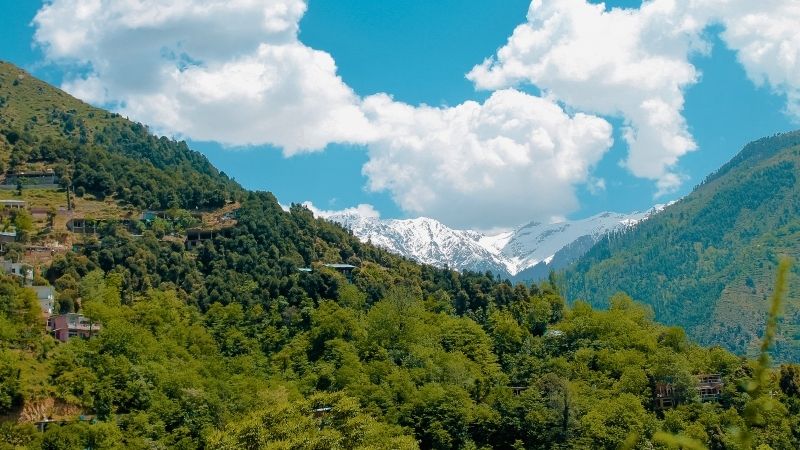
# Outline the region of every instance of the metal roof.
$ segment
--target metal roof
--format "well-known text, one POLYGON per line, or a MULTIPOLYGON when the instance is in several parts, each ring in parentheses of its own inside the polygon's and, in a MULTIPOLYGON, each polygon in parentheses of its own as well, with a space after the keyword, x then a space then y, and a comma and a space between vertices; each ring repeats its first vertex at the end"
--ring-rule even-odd
POLYGON ((324 264, 325 267, 327 267, 335 269, 353 269, 357 267, 352 265, 346 264, 324 264))

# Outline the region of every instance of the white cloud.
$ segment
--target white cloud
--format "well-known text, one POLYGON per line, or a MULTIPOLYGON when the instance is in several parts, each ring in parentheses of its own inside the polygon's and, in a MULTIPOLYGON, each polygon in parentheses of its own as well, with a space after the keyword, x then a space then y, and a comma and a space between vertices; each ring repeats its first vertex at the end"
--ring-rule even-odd
POLYGON ((370 126, 358 106, 359 98, 337 75, 335 62, 329 54, 305 46, 297 39, 298 23, 307 8, 303 0, 229 0, 164 2, 157 0, 55 0, 42 8, 33 21, 37 27, 35 37, 50 60, 85 64, 89 72, 66 80, 63 88, 83 99, 94 103, 118 105, 119 111, 168 133, 232 145, 271 144, 283 147, 287 154, 308 150, 321 150, 330 142, 364 143, 371 135, 370 126))
POLYGON ((309 209, 316 217, 323 218, 327 218, 335 216, 342 216, 346 215, 372 219, 380 219, 380 213, 375 209, 373 205, 367 204, 360 204, 355 207, 346 208, 341 210, 322 210, 314 206, 312 202, 307 201, 302 203, 302 205, 309 209))
MULTIPOLYGON (((431 216, 453 226, 477 228, 508 227, 533 219, 562 216, 578 208, 574 186, 585 184, 591 193, 603 191, 606 182, 590 173, 611 145, 611 125, 595 115, 623 116, 626 124, 622 134, 631 149, 624 163, 634 175, 654 180, 659 194, 671 192, 685 181, 675 167, 680 157, 696 147, 682 114, 685 88, 699 81, 700 74, 689 61, 691 54, 709 50, 701 34, 711 22, 724 25, 723 40, 735 51, 751 79, 787 96, 788 110, 800 117, 800 5, 794 0, 649 0, 640 9, 612 10, 580 0, 533 0, 526 23, 517 27, 505 46, 467 75, 477 87, 495 91, 485 103, 468 101, 454 107, 415 106, 393 101, 386 93, 360 99, 338 75, 335 61, 328 53, 307 47, 298 38, 298 24, 306 9, 306 0, 54 0, 44 5, 34 20, 37 43, 43 47, 49 60, 80 69, 66 78, 65 89, 94 104, 106 104, 165 133, 232 145, 271 144, 282 147, 287 155, 322 149, 331 142, 365 143, 370 160, 363 168, 372 191, 387 190, 406 212, 431 216), (542 98, 507 89, 527 81, 543 90, 542 98)), ((361 204, 353 212, 378 215, 372 206, 361 204)))
POLYGON ((451 226, 487 229, 493 227, 512 226, 533 219, 565 214, 578 208, 573 186, 587 182, 592 166, 600 160, 612 143, 610 124, 601 118, 581 113, 570 116, 559 106, 548 100, 510 89, 495 92, 482 104, 470 101, 451 108, 417 107, 394 101, 385 94, 365 98, 362 108, 377 128, 380 137, 368 146, 369 160, 362 171, 369 177, 369 189, 390 191, 395 201, 407 212, 433 217, 451 226))
POLYGON ((703 8, 702 12, 725 27, 722 38, 730 48, 736 51, 738 61, 743 65, 749 78, 758 86, 766 85, 787 97, 787 110, 795 119, 800 120, 800 26, 800 2, 793 0, 765 0, 756 2, 747 0, 716 0, 708 2, 698 2, 698 6, 703 8))
POLYGON ((532 218, 566 214, 577 207, 573 187, 586 181, 589 171, 611 144, 610 127, 604 120, 583 114, 570 117, 555 103, 513 91, 497 92, 483 105, 471 101, 453 108, 416 107, 395 102, 384 94, 361 100, 337 75, 335 62, 329 54, 307 47, 298 40, 298 24, 307 7, 304 0, 178 0, 169 3, 156 0, 55 0, 41 8, 34 21, 37 28, 35 38, 52 62, 85 65, 89 70, 67 79, 63 87, 83 99, 98 104, 113 104, 121 112, 167 133, 237 145, 268 143, 283 147, 287 156, 304 150, 321 150, 330 142, 366 143, 371 159, 364 168, 371 190, 388 189, 405 211, 429 215, 454 224, 476 226, 512 226, 532 218))
POLYGON ((588 192, 593 195, 598 195, 601 193, 606 191, 606 183, 605 179, 601 178, 590 177, 586 184, 588 192))
POLYGON ((702 33, 711 23, 723 24, 722 40, 734 51, 752 81, 757 85, 767 85, 787 97, 787 111, 800 120, 800 21, 800 3, 795 0, 686 0, 649 0, 637 9, 607 9, 604 4, 591 4, 585 0, 533 0, 528 13, 527 22, 517 27, 508 41, 495 55, 472 69, 468 76, 478 88, 494 90, 528 82, 575 109, 598 114, 623 116, 626 122, 625 139, 629 145, 629 154, 625 164, 634 175, 655 180, 659 195, 671 192, 686 179, 674 170, 680 157, 697 148, 682 114, 685 88, 699 82, 699 73, 689 60, 691 54, 707 52, 710 44, 703 39, 702 33))
POLYGON ((625 165, 637 176, 657 180, 661 191, 666 192, 678 186, 680 178, 670 171, 680 157, 696 147, 681 113, 684 103, 683 90, 698 80, 698 73, 688 61, 690 53, 705 50, 699 34, 704 27, 682 15, 678 3, 671 0, 646 1, 641 9, 618 9, 606 10, 603 4, 594 5, 582 0, 544 1, 534 0, 529 10, 527 22, 517 27, 505 46, 498 51, 496 56, 475 67, 467 76, 481 89, 494 89, 530 82, 554 97, 579 110, 606 115, 622 115, 626 121, 625 139, 630 149, 625 165))

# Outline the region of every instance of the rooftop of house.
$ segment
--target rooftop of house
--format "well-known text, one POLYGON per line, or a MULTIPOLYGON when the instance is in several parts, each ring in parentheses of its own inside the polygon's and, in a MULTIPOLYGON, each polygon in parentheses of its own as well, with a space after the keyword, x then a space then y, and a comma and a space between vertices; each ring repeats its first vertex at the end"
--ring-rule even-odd
POLYGON ((356 266, 348 264, 324 264, 325 267, 336 269, 354 269, 357 267, 356 266))
POLYGON ((64 320, 67 328, 73 330, 82 330, 99 329, 100 325, 96 323, 92 323, 86 316, 78 313, 70 313, 66 314, 63 314, 56 317, 56 326, 59 326, 59 321, 64 320))

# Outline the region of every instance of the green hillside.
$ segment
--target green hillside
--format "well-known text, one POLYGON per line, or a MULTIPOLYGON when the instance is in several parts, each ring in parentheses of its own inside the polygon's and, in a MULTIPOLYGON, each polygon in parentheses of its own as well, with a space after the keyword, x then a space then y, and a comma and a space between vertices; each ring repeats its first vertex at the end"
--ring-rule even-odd
POLYGON ((85 192, 101 198, 112 196, 119 201, 142 208, 163 209, 171 208, 220 207, 241 189, 211 165, 203 155, 188 148, 185 143, 152 136, 144 125, 131 122, 115 114, 88 105, 52 87, 10 64, 0 61, 0 170, 11 172, 53 169, 65 185, 69 184, 79 194, 85 192))
MULTIPOLYGON (((53 255, 33 281, 55 288, 55 319, 82 317, 83 327, 59 325, 47 332, 37 294, 12 274, 0 276, 0 449, 478 449, 676 448, 679 441, 687 448, 797 448, 800 444, 800 366, 774 367, 690 342, 682 329, 654 323, 650 309, 621 294, 609 299, 610 309, 600 311, 581 301, 568 307, 556 288, 547 282, 531 286, 501 282, 490 274, 454 272, 417 264, 361 242, 338 225, 314 218, 310 210, 295 204, 286 212, 271 193, 244 191, 184 145, 148 134, 146 128, 85 105, 9 66, 3 65, 1 122, 10 172, 53 168, 80 195, 75 207, 108 218, 89 232, 69 231, 56 220, 34 238, 63 239, 76 245, 53 255), (172 209, 149 221, 132 219, 131 210, 149 206, 172 209), (191 219, 215 224, 192 232, 191 219), (201 220, 186 212, 202 210, 201 220)), ((12 198, 56 206, 66 191, 57 187, 24 188, 12 198)), ((29 250, 16 244, 4 257, 29 257, 29 250)), ((13 222, 22 228, 29 217, 26 212, 12 212, 13 222)))
MULTIPOLYGON (((779 257, 786 254, 797 260, 800 250, 800 131, 762 139, 749 144, 732 160, 686 197, 646 222, 623 234, 611 236, 599 243, 566 274, 566 291, 569 298, 583 298, 598 306, 606 305, 608 296, 622 290, 653 307, 657 321, 685 327, 689 335, 705 345, 717 344, 741 354, 754 354, 764 326, 774 271, 779 257)), ((783 317, 776 350, 779 360, 800 361, 800 288, 796 266, 790 278, 790 301, 783 317)))

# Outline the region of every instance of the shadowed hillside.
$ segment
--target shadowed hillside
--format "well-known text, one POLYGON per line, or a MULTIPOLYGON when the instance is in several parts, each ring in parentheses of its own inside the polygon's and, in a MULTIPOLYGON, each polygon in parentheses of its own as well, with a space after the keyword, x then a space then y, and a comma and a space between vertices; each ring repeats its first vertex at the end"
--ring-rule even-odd
MULTIPOLYGON (((685 327, 691 336, 707 345, 718 344, 739 353, 753 354, 764 326, 772 276, 780 255, 800 257, 800 131, 762 139, 749 144, 739 154, 685 198, 626 233, 609 237, 599 243, 566 274, 566 290, 569 298, 583 298, 598 306, 606 305, 606 299, 615 292, 622 290, 653 307, 658 321, 685 327)), ((798 301, 798 271, 796 267, 790 278, 790 298, 782 323, 776 349, 779 359, 800 361, 800 305, 798 301)))

